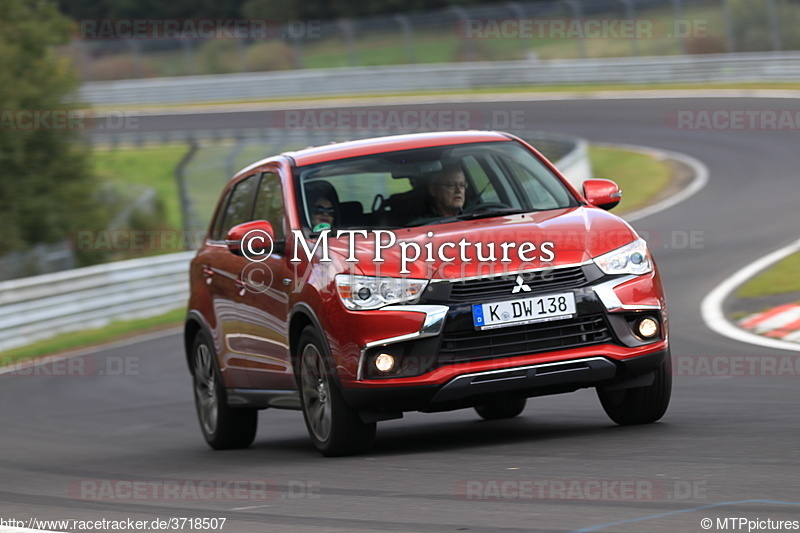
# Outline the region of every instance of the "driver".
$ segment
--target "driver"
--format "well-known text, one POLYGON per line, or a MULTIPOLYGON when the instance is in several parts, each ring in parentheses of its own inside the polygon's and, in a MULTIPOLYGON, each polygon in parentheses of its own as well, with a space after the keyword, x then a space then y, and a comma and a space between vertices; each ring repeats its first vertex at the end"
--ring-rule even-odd
POLYGON ((429 203, 426 216, 433 217, 454 216, 461 213, 465 202, 467 185, 466 177, 459 165, 455 164, 444 168, 433 176, 428 185, 429 203))

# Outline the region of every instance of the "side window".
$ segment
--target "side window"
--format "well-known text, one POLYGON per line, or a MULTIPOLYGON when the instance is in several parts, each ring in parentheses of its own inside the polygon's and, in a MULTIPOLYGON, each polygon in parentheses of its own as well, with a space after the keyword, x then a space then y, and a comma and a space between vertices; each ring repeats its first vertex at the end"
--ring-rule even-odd
POLYGON ((222 225, 226 207, 229 202, 231 194, 231 190, 228 190, 220 204, 215 215, 211 228, 211 233, 210 237, 212 240, 219 241, 224 239, 225 237, 222 230, 222 225))
POLYGON ((223 215, 222 223, 220 227, 220 239, 224 239, 229 230, 233 227, 237 225, 251 220, 250 213, 252 194, 257 182, 257 175, 253 175, 246 178, 235 185, 232 191, 223 215))
POLYGON ((521 183, 525 191, 532 203, 532 207, 536 209, 554 209, 558 207, 559 203, 532 172, 509 157, 506 161, 521 183))
POLYGON ((275 235, 276 240, 281 240, 285 238, 284 228, 285 208, 283 200, 282 189, 279 176, 275 173, 267 172, 262 177, 256 198, 253 220, 266 220, 272 225, 275 235))
POLYGON ((498 202, 500 199, 498 194, 486 173, 474 156, 468 156, 463 158, 462 162, 476 189, 473 194, 480 195, 479 201, 484 202, 498 202))

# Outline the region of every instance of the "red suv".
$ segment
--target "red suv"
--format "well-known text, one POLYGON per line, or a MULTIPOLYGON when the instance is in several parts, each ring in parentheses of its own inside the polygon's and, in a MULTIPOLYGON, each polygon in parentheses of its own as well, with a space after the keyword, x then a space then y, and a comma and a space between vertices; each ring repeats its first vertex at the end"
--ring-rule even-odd
POLYGON ((620 201, 620 189, 609 180, 587 180, 579 193, 536 149, 517 137, 500 132, 451 132, 383 137, 310 148, 265 159, 240 171, 224 189, 206 240, 191 264, 191 296, 185 330, 186 357, 194 380, 194 393, 201 430, 213 449, 247 447, 254 439, 259 408, 302 409, 311 439, 322 454, 332 456, 367 451, 374 441, 377 421, 400 418, 405 411, 433 412, 473 407, 484 420, 514 417, 523 411, 527 398, 595 387, 605 412, 618 424, 651 423, 662 417, 670 401, 671 383, 666 304, 658 272, 645 243, 626 222, 607 211, 620 201))

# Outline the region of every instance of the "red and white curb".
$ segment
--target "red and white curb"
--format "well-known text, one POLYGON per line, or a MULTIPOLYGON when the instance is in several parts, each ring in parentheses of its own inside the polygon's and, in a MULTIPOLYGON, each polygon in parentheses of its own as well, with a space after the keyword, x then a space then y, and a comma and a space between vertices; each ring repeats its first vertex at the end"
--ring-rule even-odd
POLYGON ((779 306, 766 311, 749 316, 739 321, 739 326, 742 328, 757 334, 786 341, 800 343, 800 304, 794 303, 779 306))
POLYGON ((723 302, 737 288, 751 278, 780 260, 796 252, 800 252, 800 239, 791 243, 760 258, 736 271, 706 295, 701 304, 701 311, 703 319, 708 328, 717 333, 737 341, 765 347, 794 351, 800 351, 800 341, 789 341, 785 339, 771 338, 751 332, 730 322, 723 312, 723 302))

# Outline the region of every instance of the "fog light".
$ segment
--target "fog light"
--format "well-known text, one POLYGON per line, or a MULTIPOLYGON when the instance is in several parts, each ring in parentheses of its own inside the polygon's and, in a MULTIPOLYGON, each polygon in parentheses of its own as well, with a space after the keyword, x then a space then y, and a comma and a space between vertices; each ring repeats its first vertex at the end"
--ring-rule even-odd
POLYGON ((394 367, 395 361, 392 355, 386 354, 381 354, 376 357, 375 362, 375 366, 378 370, 382 372, 386 372, 390 371, 394 367))
POLYGON ((658 334, 659 328, 658 322, 652 318, 644 318, 639 321, 637 326, 639 335, 644 338, 649 338, 653 337, 658 334))

